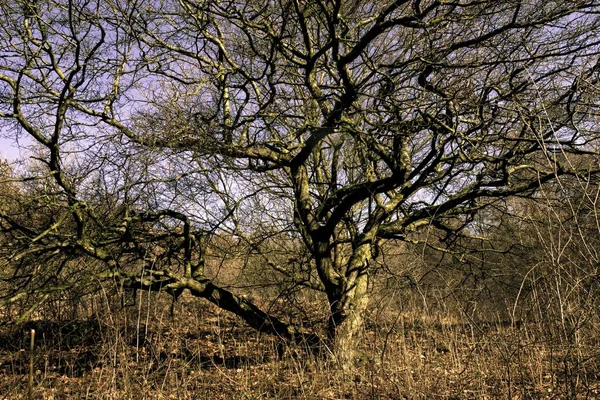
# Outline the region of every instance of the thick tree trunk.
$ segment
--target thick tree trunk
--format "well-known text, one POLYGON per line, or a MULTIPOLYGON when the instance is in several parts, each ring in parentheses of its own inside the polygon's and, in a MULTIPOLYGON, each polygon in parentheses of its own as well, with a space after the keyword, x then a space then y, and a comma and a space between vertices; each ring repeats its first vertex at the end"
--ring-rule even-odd
POLYGON ((330 305, 331 309, 331 313, 328 332, 332 350, 335 357, 342 368, 347 369, 352 367, 357 359, 362 337, 362 332, 364 324, 364 315, 366 311, 369 299, 368 294, 368 274, 361 274, 352 282, 351 282, 339 300, 330 305))
POLYGON ((368 292, 369 276, 367 272, 367 263, 371 256, 370 245, 364 244, 355 250, 349 264, 344 278, 335 293, 330 294, 329 299, 331 312, 328 327, 328 331, 331 348, 336 359, 342 368, 346 369, 352 367, 357 358, 362 336, 362 332, 364 324, 364 317, 368 304, 369 299, 368 292))

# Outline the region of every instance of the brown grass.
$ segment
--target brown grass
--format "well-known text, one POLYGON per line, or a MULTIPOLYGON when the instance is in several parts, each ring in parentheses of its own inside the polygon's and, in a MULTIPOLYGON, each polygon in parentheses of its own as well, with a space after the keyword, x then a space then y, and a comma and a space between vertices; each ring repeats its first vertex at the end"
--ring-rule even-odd
POLYGON ((469 321, 458 311, 428 312, 415 308, 402 310, 376 302, 366 324, 360 360, 353 371, 339 371, 327 358, 319 359, 296 348, 283 348, 275 338, 258 334, 245 326, 236 318, 200 300, 183 296, 176 305, 174 315, 170 316, 170 303, 163 295, 139 297, 137 306, 100 312, 86 321, 36 321, 17 327, 5 327, 0 338, 0 399, 27 399, 28 365, 28 334, 30 327, 37 330, 35 358, 35 398, 54 399, 409 399, 563 399, 600 397, 600 339, 590 326, 580 326, 568 342, 560 330, 537 322, 469 321))

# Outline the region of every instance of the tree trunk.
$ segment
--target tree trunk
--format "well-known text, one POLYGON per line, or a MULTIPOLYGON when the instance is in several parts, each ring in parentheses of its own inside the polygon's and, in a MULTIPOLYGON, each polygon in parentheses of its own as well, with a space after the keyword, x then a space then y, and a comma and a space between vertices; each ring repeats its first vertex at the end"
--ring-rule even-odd
POLYGON ((364 324, 364 316, 369 301, 368 290, 368 277, 366 265, 371 255, 369 246, 362 245, 356 250, 349 264, 345 278, 339 287, 337 292, 329 296, 331 314, 329 319, 328 332, 332 352, 342 368, 348 369, 353 366, 357 358, 362 337, 362 331, 364 324))
POLYGON ((358 355, 362 337, 362 331, 364 324, 364 316, 369 300, 367 291, 368 281, 368 274, 363 274, 356 279, 351 290, 353 292, 350 296, 345 295, 338 301, 331 305, 331 314, 329 324, 329 337, 333 353, 336 359, 342 368, 347 369, 351 368, 356 362, 358 355))

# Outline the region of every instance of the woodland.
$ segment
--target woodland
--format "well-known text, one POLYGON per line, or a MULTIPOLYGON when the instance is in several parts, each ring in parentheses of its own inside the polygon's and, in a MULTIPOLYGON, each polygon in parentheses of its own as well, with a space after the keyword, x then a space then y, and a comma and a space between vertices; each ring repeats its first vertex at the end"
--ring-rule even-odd
POLYGON ((221 398, 573 399, 600 397, 600 185, 600 3, 596 0, 313 0, 17 0, 0 2, 0 134, 13 156, 0 161, 0 398, 180 399, 221 398))

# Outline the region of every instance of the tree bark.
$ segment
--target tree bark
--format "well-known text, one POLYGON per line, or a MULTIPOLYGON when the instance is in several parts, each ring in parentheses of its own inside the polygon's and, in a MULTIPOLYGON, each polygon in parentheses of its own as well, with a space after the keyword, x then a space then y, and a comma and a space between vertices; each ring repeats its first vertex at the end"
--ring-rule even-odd
POLYGON ((330 308, 330 316, 328 326, 328 334, 332 352, 336 360, 343 369, 350 369, 356 362, 362 337, 362 332, 364 325, 364 317, 369 301, 368 291, 369 277, 367 271, 368 261, 371 257, 370 245, 366 242, 356 249, 349 263, 345 276, 337 292, 329 296, 330 308))
POLYGON ((356 279, 353 283, 353 293, 350 295, 343 295, 341 300, 331 305, 331 314, 329 324, 329 337, 333 354, 340 366, 344 369, 350 369, 355 363, 357 358, 362 337, 362 332, 364 324, 364 315, 368 304, 369 298, 367 289, 368 283, 368 274, 363 274, 356 279))

